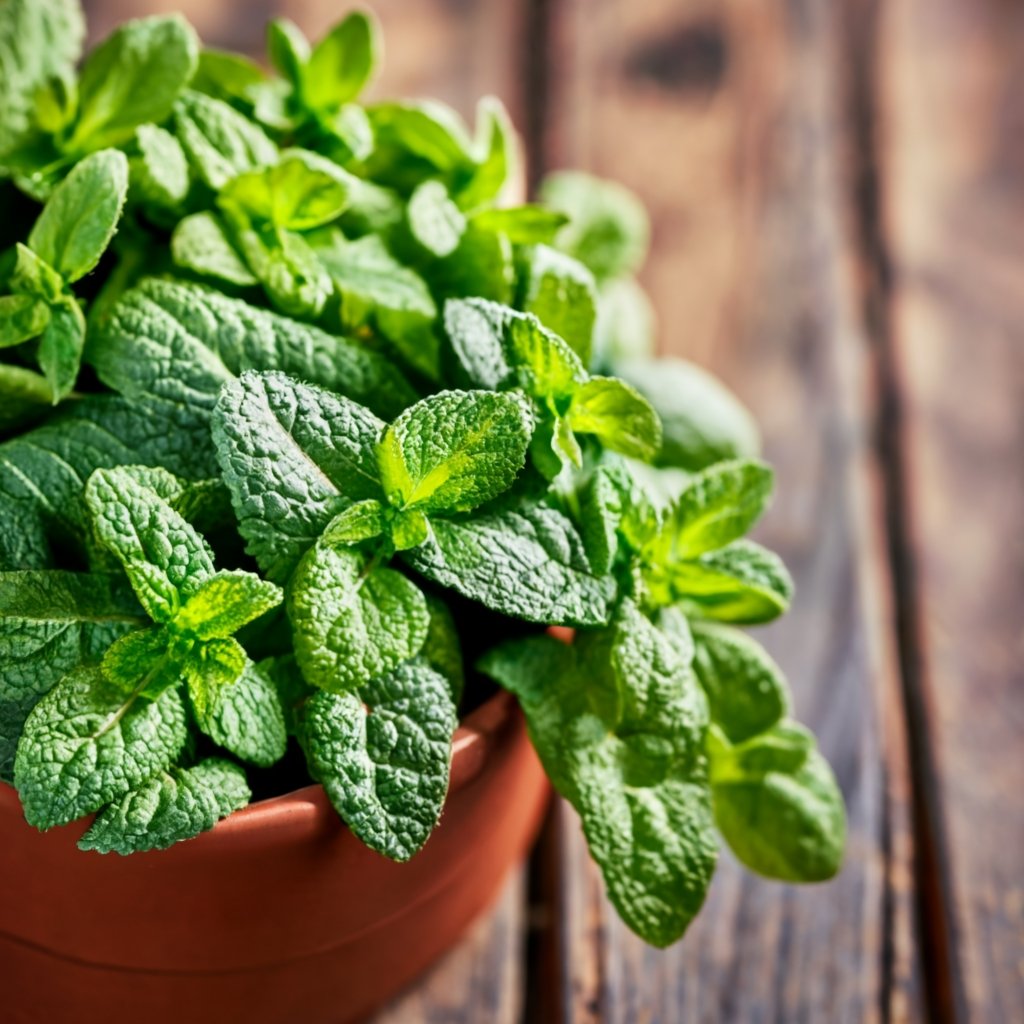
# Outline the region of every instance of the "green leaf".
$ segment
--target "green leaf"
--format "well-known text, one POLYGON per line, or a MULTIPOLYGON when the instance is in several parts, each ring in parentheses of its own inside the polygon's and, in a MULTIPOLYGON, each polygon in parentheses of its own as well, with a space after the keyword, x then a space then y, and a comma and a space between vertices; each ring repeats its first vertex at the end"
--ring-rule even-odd
POLYGON ((259 666, 248 663, 236 681, 212 693, 201 714, 197 713, 197 725, 216 744, 243 760, 259 767, 270 767, 283 757, 286 749, 287 735, 281 699, 274 684, 259 666))
POLYGON ((589 364, 596 313, 597 292, 593 277, 585 267, 570 257, 546 245, 535 245, 524 255, 525 266, 519 290, 520 296, 518 304, 524 311, 535 314, 544 326, 563 339, 579 357, 584 365, 589 364))
POLYGON ((251 663, 241 645, 232 638, 216 638, 193 644, 182 664, 191 704, 197 720, 200 724, 207 722, 223 701, 225 692, 236 686, 251 663))
POLYGON ((239 287, 250 287, 259 284, 258 280, 249 269, 228 237, 223 223, 214 213, 201 212, 184 217, 175 227, 171 240, 171 255, 176 265, 204 276, 212 277, 239 287))
POLYGON ((844 804, 834 776, 826 761, 816 750, 811 750, 796 771, 766 771, 748 778, 715 785, 713 789, 716 824, 736 856, 749 868, 766 877, 795 882, 818 882, 834 877, 841 865, 846 835, 844 804))
POLYGON ((693 628, 695 646, 694 671, 708 699, 712 720, 732 743, 742 742, 768 729, 788 714, 789 708, 788 688, 780 669, 758 643, 738 630, 709 623, 695 622, 693 628))
POLYGON ((674 564, 668 573, 675 600, 683 600, 691 616, 741 624, 755 624, 770 621, 787 611, 793 590, 792 580, 779 557, 753 542, 740 540, 723 549, 703 555, 693 561, 674 564))
POLYGON ((130 138, 136 127, 144 123, 159 123, 168 117, 177 98, 195 71, 198 57, 198 42, 192 29, 181 16, 173 15, 129 21, 117 29, 88 56, 79 79, 79 111, 76 126, 67 146, 69 152, 78 153, 121 144, 130 138))
POLYGON ((502 233, 511 241, 518 244, 550 244, 560 228, 568 221, 565 215, 541 206, 525 205, 517 207, 484 209, 473 215, 473 221, 476 226, 485 230, 502 233))
POLYGON ((242 627, 281 603, 284 594, 279 587, 261 579, 254 574, 240 570, 223 570, 204 580, 193 589, 174 618, 174 627, 204 640, 230 637, 242 627))
POLYGON ((52 305, 67 301, 69 297, 65 284, 59 273, 31 249, 19 242, 15 246, 15 259, 14 268, 9 279, 11 290, 17 293, 28 294, 40 297, 52 305))
POLYGON ((446 257, 456 250, 466 226, 466 220, 456 204, 450 199, 442 182, 435 180, 427 180, 417 187, 410 198, 407 209, 407 220, 413 238, 430 253, 439 257, 446 257))
POLYGON ((142 605, 156 622, 168 622, 175 618, 185 598, 215 572, 211 552, 205 541, 187 522, 153 491, 141 485, 123 468, 95 471, 87 482, 85 495, 98 538, 121 562, 142 605))
POLYGON ((161 850, 211 829, 217 821, 246 806, 251 798, 244 771, 230 762, 210 757, 189 769, 175 767, 159 773, 102 810, 78 843, 80 850, 126 855, 149 850, 161 850))
POLYGON ((569 412, 569 424, 575 432, 594 434, 606 448, 638 459, 651 460, 659 450, 661 443, 661 425, 656 413, 645 399, 628 384, 615 378, 593 377, 579 387, 573 397, 569 412))
POLYGON ((124 154, 115 150, 105 150, 88 156, 78 163, 67 177, 52 193, 29 236, 28 246, 69 282, 75 282, 94 268, 113 237, 124 205, 128 187, 128 162, 124 154))
POLYGON ((427 514, 468 511, 506 491, 523 467, 531 426, 529 412, 520 397, 513 393, 446 391, 430 396, 405 411, 384 433, 377 453, 383 488, 391 504, 398 508, 415 507, 427 514))
POLYGON ((461 238, 458 248, 446 258, 437 260, 424 274, 428 277, 433 294, 441 298, 477 297, 501 303, 513 302, 516 274, 512 244, 504 234, 479 227, 471 219, 461 238))
POLYGON ((351 691, 390 671, 420 651, 428 633, 429 614, 423 595, 409 579, 394 569, 379 567, 358 552, 317 544, 303 557, 289 585, 288 614, 294 630, 296 658, 307 680, 320 688, 338 692, 351 691))
POLYGON ((50 322, 50 309, 46 302, 32 295, 23 294, 0 296, 0 348, 7 348, 19 344, 40 334, 50 322))
POLYGON ((79 665, 97 661, 105 650, 119 635, 146 622, 146 618, 130 588, 117 576, 56 571, 0 572, 0 778, 12 778, 15 749, 26 718, 39 699, 66 674, 79 665))
POLYGON ((459 172, 472 168, 471 145, 461 121, 452 109, 432 99, 374 104, 368 111, 377 141, 377 146, 368 166, 369 177, 384 184, 402 188, 427 177, 431 168, 444 179, 453 180, 459 172))
POLYGON ((385 506, 377 499, 365 499, 349 506, 334 517, 323 531, 322 538, 326 544, 334 546, 352 545, 378 537, 385 531, 387 525, 384 518, 385 506))
POLYGON ((366 327, 378 332, 391 343, 411 366, 434 380, 439 374, 438 341, 432 329, 438 311, 423 279, 392 257, 379 237, 372 234, 351 243, 334 232, 329 243, 315 247, 317 256, 330 275, 341 299, 340 315, 344 330, 355 332, 366 327))
POLYGON ((474 166, 467 182, 459 183, 454 197, 462 210, 479 211, 483 207, 500 199, 502 191, 510 181, 519 180, 520 172, 515 130, 503 104, 496 97, 488 96, 479 101, 476 114, 476 137, 474 141, 474 166))
POLYGON ((362 401, 383 415, 393 416, 417 398, 407 380, 386 358, 349 339, 340 338, 197 285, 150 279, 125 293, 98 330, 91 336, 87 357, 105 384, 132 398, 151 396, 205 408, 213 407, 222 385, 246 370, 279 370, 362 401))
POLYGON ((145 201, 161 208, 176 211, 182 206, 188 194, 190 183, 189 165, 184 150, 174 135, 164 129, 152 124, 143 124, 136 130, 135 137, 139 155, 131 161, 131 184, 142 196, 145 201))
POLYGON ((304 67, 310 56, 310 49, 308 41, 299 27, 288 18, 275 18, 267 24, 267 45, 270 62, 280 73, 294 85, 298 85, 301 80, 304 67))
POLYGON ((615 582, 609 577, 595 572, 588 561, 581 539, 568 519, 554 509, 541 506, 485 515, 467 520, 433 519, 431 536, 421 545, 402 554, 405 561, 420 574, 496 611, 532 622, 567 625, 602 625, 608 620, 610 604, 615 595, 615 582))
MULTIPOLYGON (((0 435, 22 430, 44 416, 53 402, 53 392, 48 382, 39 374, 24 368, 0 363, 0 435)), ((4 561, 0 555, 0 565, 4 561)))
POLYGON ((267 81, 266 74, 258 64, 239 54, 205 47, 199 54, 197 71, 190 83, 191 89, 228 103, 239 102, 251 105, 253 88, 261 85, 267 81))
POLYGON ((69 76, 80 54, 85 29, 80 5, 74 0, 6 0, 0 6, 0 93, 0 155, 12 147, 27 130, 38 91, 49 78, 69 76))
POLYGON ((213 433, 226 484, 230 490, 241 533, 250 552, 270 579, 285 583, 304 552, 314 543, 335 516, 353 502, 381 496, 375 453, 376 443, 385 426, 367 410, 353 402, 276 373, 249 373, 224 388, 214 414, 213 433))
POLYGON ((430 617, 426 639, 420 653, 429 666, 442 675, 448 682, 452 700, 457 706, 461 699, 465 683, 465 675, 460 638, 454 617, 446 603, 428 592, 425 597, 430 617))
POLYGON ((302 77, 302 99, 307 106, 316 111, 333 111, 357 97, 368 83, 379 61, 380 46, 378 21, 371 14, 361 11, 353 11, 327 33, 314 48, 302 77))
POLYGON ((42 830, 61 825, 93 812, 171 765, 184 745, 186 736, 185 709, 178 692, 169 689, 156 701, 125 694, 108 682, 97 668, 81 668, 68 675, 41 699, 27 718, 15 761, 15 782, 28 823, 42 830))
POLYGON ((696 365, 674 358, 634 359, 615 363, 615 373, 633 384, 650 402, 657 412, 663 424, 663 444, 656 461, 659 465, 676 466, 691 471, 698 471, 723 460, 757 457, 760 450, 759 431, 751 415, 735 396, 716 378, 696 365))
POLYGON ((53 392, 55 403, 71 392, 78 377, 85 340, 86 327, 84 317, 77 302, 70 297, 50 307, 50 319, 40 338, 37 356, 40 367, 53 392))
POLYGON ((229 181, 220 192, 219 202, 236 204, 250 216, 267 221, 278 227, 299 231, 315 228, 337 219, 348 204, 348 189, 344 180, 330 162, 314 153, 296 149, 285 152, 278 163, 246 172, 229 181))
POLYGON ((722 548, 745 535, 762 514, 770 499, 773 486, 773 473, 766 464, 750 460, 738 460, 716 464, 694 476, 678 501, 673 513, 655 544, 652 557, 660 564, 677 559, 687 559, 722 548))
MULTIPOLYGON (((644 381, 633 381, 623 367, 625 363, 630 365, 653 362, 671 372, 671 365, 679 361, 668 358, 653 359, 656 348, 656 315, 650 300, 635 278, 621 277, 602 283, 599 293, 590 364, 591 368, 605 371, 629 380, 647 397, 661 414, 679 413, 682 426, 687 423, 686 417, 689 403, 677 400, 667 387, 657 387, 661 379, 655 374, 655 386, 658 395, 665 395, 665 401, 655 402, 644 381)), ((663 451, 670 465, 674 465, 669 456, 671 440, 664 442, 663 451)), ((726 456, 758 454, 755 450, 733 452, 726 456)), ((702 462, 687 468, 700 469, 710 462, 702 462)))
POLYGON ((157 626, 128 633, 110 646, 103 658, 102 671, 106 680, 128 696, 134 694, 155 700, 169 689, 178 687, 184 677, 183 667, 187 652, 180 649, 167 629, 157 626))
POLYGON ((618 183, 595 178, 582 172, 562 171, 547 176, 541 186, 541 199, 548 206, 565 213, 570 221, 556 240, 559 247, 588 267, 599 281, 636 271, 646 256, 650 233, 650 227, 646 211, 635 195, 618 183))
POLYGON ((306 708, 302 738, 312 774, 320 780, 340 816, 367 846, 395 860, 406 861, 424 845, 440 816, 448 786, 452 735, 458 723, 445 678, 424 665, 410 663, 371 683, 359 695, 318 693, 311 698, 306 708))
POLYGON ((193 91, 185 91, 174 107, 174 122, 176 134, 195 172, 209 188, 218 191, 237 175, 265 164, 274 163, 278 157, 277 147, 262 130, 226 103, 193 91))
POLYGON ((488 654, 480 667, 517 695, 526 716, 531 739, 554 785, 579 811, 590 850, 602 870, 610 898, 627 925, 649 943, 663 948, 678 939, 701 907, 717 856, 704 747, 707 713, 704 698, 678 648, 626 600, 608 630, 580 635, 571 649, 546 636, 511 643, 488 654))

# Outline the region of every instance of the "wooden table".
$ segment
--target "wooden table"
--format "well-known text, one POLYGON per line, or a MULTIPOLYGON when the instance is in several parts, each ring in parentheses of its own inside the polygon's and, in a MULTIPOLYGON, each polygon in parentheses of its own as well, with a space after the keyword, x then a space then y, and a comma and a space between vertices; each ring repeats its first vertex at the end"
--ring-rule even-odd
MULTIPOLYGON (((654 218, 654 250, 644 276, 660 316, 662 348, 700 360, 724 377, 755 409, 779 477, 778 497, 761 535, 787 559, 799 586, 793 612, 761 635, 793 680, 798 715, 814 728, 842 783, 851 825, 843 874, 827 887, 794 888, 754 879, 724 856, 704 911, 683 942, 663 953, 647 949, 621 926, 604 899, 571 811, 557 807, 533 859, 467 941, 377 1023, 776 1021, 1018 1021, 1024 1018, 1024 2, 1016 0, 370 0, 384 22, 389 62, 377 93, 438 95, 468 114, 480 93, 503 96, 528 141, 531 181, 546 169, 573 165, 620 179, 643 196, 654 218)), ((263 16, 286 12, 314 34, 339 15, 337 0, 261 2, 94 0, 95 30, 131 13, 181 6, 211 43, 259 48, 263 16)))

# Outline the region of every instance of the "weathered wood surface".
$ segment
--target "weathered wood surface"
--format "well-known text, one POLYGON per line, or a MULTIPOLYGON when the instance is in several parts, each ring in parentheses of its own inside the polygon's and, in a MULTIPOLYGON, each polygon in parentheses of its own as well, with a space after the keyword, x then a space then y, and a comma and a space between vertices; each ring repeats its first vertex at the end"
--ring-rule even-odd
POLYGON ((1024 720, 1024 335, 1024 6, 1018 3, 899 0, 883 8, 878 102, 888 306, 895 411, 901 429, 899 526, 908 611, 905 621, 908 682, 915 690, 921 785, 929 799, 941 916, 934 924, 945 925, 947 984, 940 986, 942 1020, 1007 1021, 1020 1018, 1024 995, 1024 758, 1021 737, 1024 720))
MULTIPOLYGON (((1021 755, 1024 582, 1024 163, 1024 4, 1004 0, 370 0, 384 23, 389 58, 377 94, 436 94, 468 115, 484 92, 502 95, 531 142, 531 170, 574 165, 619 178, 637 191, 653 211, 655 248, 644 275, 660 317, 662 349, 694 358, 720 373, 754 407, 779 478, 779 496, 761 536, 787 558, 799 586, 793 612, 761 635, 794 682, 797 713, 817 730, 847 797, 851 829, 848 864, 831 886, 801 889, 753 880, 725 856, 704 912, 683 943, 666 953, 648 950, 623 929, 607 905, 569 808, 558 809, 526 881, 519 877, 461 947, 379 1018, 393 1022, 562 1022, 1015 1020, 1024 1001, 1024 760, 1021 755)), ((91 0, 93 37, 126 16, 182 8, 210 43, 260 51, 265 18, 287 13, 314 36, 340 13, 335 0, 91 0)))

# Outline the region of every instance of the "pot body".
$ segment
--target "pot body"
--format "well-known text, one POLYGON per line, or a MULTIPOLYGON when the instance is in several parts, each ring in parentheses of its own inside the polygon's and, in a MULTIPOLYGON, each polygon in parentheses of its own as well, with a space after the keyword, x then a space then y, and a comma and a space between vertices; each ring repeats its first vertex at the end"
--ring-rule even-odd
POLYGON ((79 852, 75 844, 87 824, 79 822, 41 835, 24 822, 14 790, 0 784, 0 981, 4 1020, 13 1024, 85 1024, 145 1020, 148 1024, 244 1021, 248 1024, 337 1024, 358 1020, 404 987, 451 946, 479 912, 493 900, 510 868, 521 860, 536 835, 550 791, 517 709, 507 694, 500 694, 469 716, 455 737, 450 790, 441 823, 423 850, 406 864, 396 864, 367 849, 341 824, 319 785, 254 805, 221 822, 210 832, 164 851, 122 857, 79 852))

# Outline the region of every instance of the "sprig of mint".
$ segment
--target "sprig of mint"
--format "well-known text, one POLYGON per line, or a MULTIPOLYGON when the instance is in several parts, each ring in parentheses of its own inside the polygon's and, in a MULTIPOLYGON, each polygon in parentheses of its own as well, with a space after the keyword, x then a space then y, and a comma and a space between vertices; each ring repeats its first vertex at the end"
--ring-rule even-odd
POLYGON ((442 817, 459 709, 486 701, 495 683, 515 693, 549 778, 577 810, 612 901, 629 926, 656 946, 676 941, 701 907, 722 837, 750 869, 789 881, 820 881, 839 870, 845 831, 842 796, 810 733, 793 720, 782 670, 737 626, 767 621, 787 610, 793 586, 779 558, 746 537, 767 507, 773 484, 748 413, 722 385, 688 363, 653 360, 653 316, 637 280, 650 230, 640 203, 621 187, 568 171, 547 179, 539 203, 516 204, 517 139, 500 102, 482 100, 473 127, 434 100, 361 102, 380 55, 374 18, 354 11, 313 44, 288 20, 268 27, 269 73, 239 55, 203 49, 180 17, 127 21, 76 68, 83 20, 71 0, 0 3, 0 190, 13 209, 0 230, 0 777, 15 784, 29 823, 44 830, 95 813, 81 849, 128 854, 192 838, 280 782, 304 761, 350 830, 372 849, 399 861, 415 856, 442 817), (543 633, 551 625, 576 627, 571 645, 543 633))

